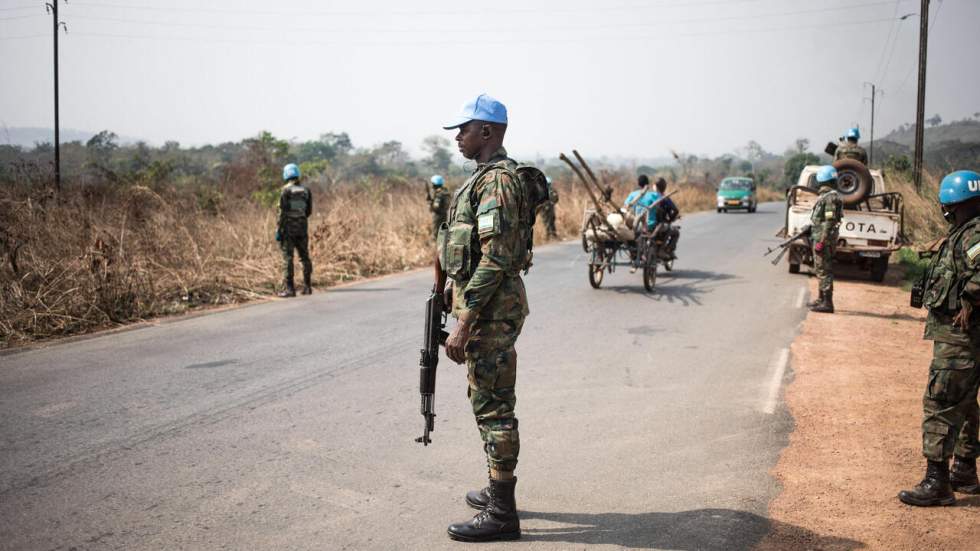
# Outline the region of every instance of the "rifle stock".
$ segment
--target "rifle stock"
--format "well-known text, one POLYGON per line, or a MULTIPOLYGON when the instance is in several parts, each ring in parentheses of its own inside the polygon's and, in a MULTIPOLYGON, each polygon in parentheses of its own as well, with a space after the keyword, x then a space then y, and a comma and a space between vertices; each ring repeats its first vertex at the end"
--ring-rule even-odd
POLYGON ((444 295, 446 280, 446 273, 441 267, 437 252, 434 264, 434 284, 426 305, 424 340, 420 361, 420 381, 419 388, 421 399, 420 411, 424 419, 424 428, 423 435, 415 440, 425 446, 432 441, 429 436, 434 429, 434 396, 436 385, 436 374, 439 357, 439 346, 445 344, 448 334, 445 330, 446 319, 444 295))
POLYGON ((771 263, 776 266, 789 249, 789 245, 798 240, 808 238, 811 234, 812 229, 811 226, 807 225, 797 233, 779 244, 775 247, 770 247, 763 256, 765 257, 779 249, 780 251, 771 263))

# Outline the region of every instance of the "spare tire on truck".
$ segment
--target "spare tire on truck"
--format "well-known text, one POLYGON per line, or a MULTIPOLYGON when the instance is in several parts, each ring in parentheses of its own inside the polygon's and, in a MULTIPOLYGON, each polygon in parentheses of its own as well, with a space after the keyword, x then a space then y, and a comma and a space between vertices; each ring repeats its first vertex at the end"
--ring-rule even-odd
POLYGON ((845 206, 852 206, 858 204, 871 194, 873 190, 873 180, 869 168, 859 161, 852 159, 841 159, 834 162, 833 166, 838 172, 838 191, 845 206))

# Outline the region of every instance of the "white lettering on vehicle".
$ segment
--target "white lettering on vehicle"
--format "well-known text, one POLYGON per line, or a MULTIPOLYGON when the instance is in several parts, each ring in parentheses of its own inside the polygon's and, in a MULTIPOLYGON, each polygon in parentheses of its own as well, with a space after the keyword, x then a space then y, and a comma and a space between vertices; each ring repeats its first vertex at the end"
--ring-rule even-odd
POLYGON ((874 223, 858 222, 848 221, 845 225, 845 229, 848 231, 852 231, 887 234, 888 233, 887 229, 883 229, 879 230, 874 223))

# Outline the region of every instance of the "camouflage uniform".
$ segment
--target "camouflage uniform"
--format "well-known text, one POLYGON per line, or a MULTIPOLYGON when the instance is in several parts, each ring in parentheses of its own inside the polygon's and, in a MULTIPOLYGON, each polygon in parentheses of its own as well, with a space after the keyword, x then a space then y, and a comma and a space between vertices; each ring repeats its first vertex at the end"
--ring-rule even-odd
POLYGON ((448 276, 453 279, 453 314, 458 318, 469 311, 477 314, 465 350, 468 373, 468 395, 491 469, 508 472, 515 470, 519 449, 518 422, 514 413, 517 358, 514 346, 529 310, 524 286, 520 273, 529 260, 527 242, 531 234, 524 190, 513 171, 517 166, 501 147, 487 164, 481 164, 471 178, 455 193, 449 214, 449 225, 439 233, 440 261, 448 276))
POLYGON ((432 217, 432 224, 433 238, 438 237, 440 227, 445 222, 450 200, 449 194, 443 186, 433 187, 433 192, 430 200, 429 207, 432 217))
POLYGON ((819 281, 819 289, 822 294, 833 291, 833 258, 838 237, 839 227, 842 217, 843 204, 837 191, 828 186, 821 186, 820 195, 813 208, 811 215, 811 240, 813 244, 814 271, 819 281), (815 245, 819 242, 823 242, 823 251, 817 251, 815 245))
POLYGON ((284 281, 288 288, 293 289, 294 275, 293 260, 294 250, 298 253, 303 267, 304 284, 309 287, 312 270, 312 265, 309 254, 308 245, 308 219, 312 211, 312 195, 309 189, 301 184, 298 180, 291 180, 282 187, 279 204, 279 221, 278 226, 281 237, 280 244, 283 256, 282 272, 284 281))
POLYGON ((834 157, 835 161, 842 159, 854 159, 866 165, 868 164, 868 155, 865 149, 856 143, 853 143, 845 140, 839 144, 835 152, 834 157))
POLYGON ((555 205, 559 200, 558 192, 549 184, 548 188, 549 194, 549 200, 545 202, 540 206, 538 211, 541 216, 549 237, 557 237, 555 210, 555 205))
POLYGON ((928 383, 923 399, 923 454, 930 461, 947 461, 953 454, 965 458, 976 458, 980 453, 978 438, 980 411, 977 401, 980 382, 980 324, 975 313, 971 318, 966 332, 953 324, 953 318, 960 311, 962 299, 976 305, 980 300, 980 216, 952 230, 938 252, 932 257, 925 281, 923 304, 929 309, 924 338, 934 341, 928 383))

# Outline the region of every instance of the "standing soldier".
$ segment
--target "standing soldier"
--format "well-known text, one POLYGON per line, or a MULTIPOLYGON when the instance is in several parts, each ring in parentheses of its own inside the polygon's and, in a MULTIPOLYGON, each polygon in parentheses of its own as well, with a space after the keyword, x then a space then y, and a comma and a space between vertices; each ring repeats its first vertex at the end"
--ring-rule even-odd
POLYGON ((298 252, 303 268, 303 295, 312 294, 311 282, 312 268, 308 247, 308 218, 312 211, 312 195, 309 189, 300 182, 300 171, 298 165, 290 163, 283 168, 283 178, 286 183, 281 190, 279 205, 279 218, 276 238, 280 243, 283 256, 283 290, 277 295, 284 298, 296 296, 294 281, 293 255, 294 249, 298 252))
POLYGON ((542 216, 545 227, 549 238, 558 238, 556 227, 555 210, 555 205, 559 200, 559 196, 557 191, 553 186, 551 177, 547 177, 548 196, 548 200, 539 207, 539 212, 542 216))
POLYGON ((860 137, 860 132, 858 128, 850 128, 834 153, 834 160, 847 159, 854 159, 866 165, 868 164, 868 155, 865 149, 858 144, 860 137))
POLYGON ((429 208, 432 215, 432 222, 433 238, 437 237, 441 225, 445 222, 450 200, 449 194, 444 187, 444 178, 440 175, 433 175, 430 180, 432 187, 432 193, 428 196, 429 200, 429 208))
POLYGON ((820 195, 813 207, 811 215, 811 240, 815 274, 819 280, 819 296, 817 300, 809 304, 809 309, 814 312, 825 313, 834 313, 833 294, 833 263, 839 229, 843 214, 843 204, 837 189, 837 171, 830 164, 820 167, 816 175, 820 195))
POLYGON ((927 460, 925 479, 913 489, 900 492, 898 497, 904 503, 917 506, 951 505, 955 503, 954 491, 970 494, 980 494, 975 460, 980 453, 978 441, 978 419, 980 415, 977 400, 980 381, 980 323, 972 312, 980 303, 980 174, 972 171, 959 171, 947 175, 940 185, 939 198, 944 216, 951 226, 947 237, 931 260, 922 282, 913 289, 913 304, 920 301, 928 310, 924 339, 934 340, 928 383, 923 399, 923 454, 927 460), (953 459, 952 472, 949 467, 951 455, 953 459))
POLYGON ((467 364, 468 394, 484 446, 489 469, 489 487, 466 494, 465 502, 480 512, 469 521, 450 525, 447 531, 451 539, 472 542, 519 539, 520 527, 515 500, 515 471, 519 449, 518 419, 514 416, 517 355, 514 347, 528 312, 527 298, 520 272, 529 266, 529 245, 532 219, 527 195, 515 172, 517 164, 507 156, 503 141, 508 121, 505 105, 485 94, 464 105, 460 119, 444 128, 458 130, 455 140, 463 156, 478 163, 475 172, 455 194, 450 209, 447 228, 440 234, 440 265, 452 281, 451 296, 452 311, 458 322, 446 342, 446 355, 453 361, 467 364))

